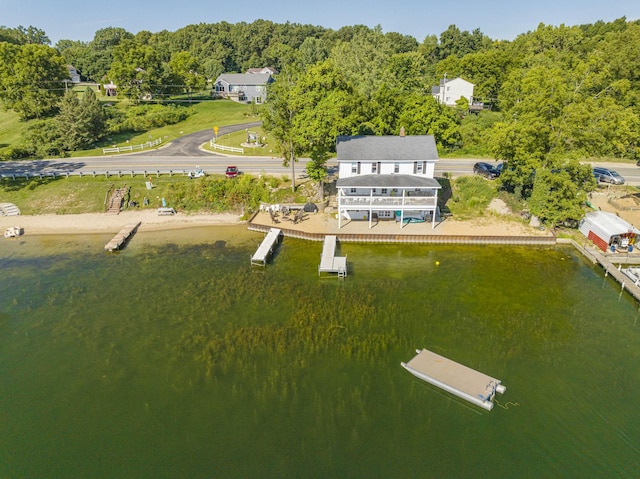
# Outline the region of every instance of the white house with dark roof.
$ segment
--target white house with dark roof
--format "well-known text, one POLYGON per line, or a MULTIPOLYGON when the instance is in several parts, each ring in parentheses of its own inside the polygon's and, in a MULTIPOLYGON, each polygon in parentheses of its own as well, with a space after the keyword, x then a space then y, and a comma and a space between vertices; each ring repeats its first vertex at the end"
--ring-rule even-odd
POLYGON ((402 132, 400 136, 338 136, 336 145, 339 177, 337 181, 338 227, 341 228, 343 220, 368 220, 370 229, 375 220, 398 220, 401 227, 410 222, 425 222, 430 220, 433 228, 438 207, 438 191, 442 186, 434 179, 435 163, 439 160, 434 137, 430 135, 405 136, 402 132))
POLYGON ((216 97, 228 98, 236 101, 252 103, 253 102, 259 104, 265 101, 267 93, 267 85, 274 80, 270 73, 246 73, 244 74, 230 73, 219 75, 214 84, 213 88, 212 95, 216 97))
POLYGON ((441 80, 439 85, 432 88, 432 96, 440 103, 449 106, 455 106, 457 101, 461 98, 465 98, 471 106, 473 102, 474 84, 460 77, 455 78, 447 81, 446 77, 442 80, 441 80))

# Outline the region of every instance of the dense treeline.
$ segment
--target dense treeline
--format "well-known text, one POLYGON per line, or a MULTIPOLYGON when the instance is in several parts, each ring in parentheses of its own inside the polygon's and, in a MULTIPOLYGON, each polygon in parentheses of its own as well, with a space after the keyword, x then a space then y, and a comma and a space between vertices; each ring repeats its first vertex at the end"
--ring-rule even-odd
MULTIPOLYGON (((540 217, 552 223, 580 215, 580 203, 594 185, 589 171, 577 160, 595 157, 638 159, 640 134, 640 22, 623 19, 571 27, 543 25, 510 41, 494 41, 478 30, 461 32, 454 24, 438 36, 430 35, 419 41, 412 37, 359 25, 332 30, 317 26, 265 21, 190 25, 174 32, 140 32, 134 35, 120 28, 99 29, 91 42, 63 40, 51 48, 46 34, 36 28, 0 28, 0 98, 5 108, 14 109, 24 118, 54 118, 64 111, 66 64, 74 65, 85 79, 103 83, 113 81, 124 95, 136 102, 150 95, 161 98, 200 91, 222 72, 242 72, 251 67, 272 66, 280 71, 263 111, 264 124, 278 140, 285 161, 293 161, 302 153, 313 157, 310 174, 319 181, 324 177, 324 161, 332 154, 337 134, 397 134, 402 126, 408 134, 434 134, 440 151, 489 156, 509 162, 501 180, 508 190, 531 200, 540 217), (439 105, 429 92, 445 75, 449 78, 462 77, 475 84, 474 96, 492 109, 471 115, 464 100, 455 109, 439 105), (561 195, 553 208, 545 198, 561 195)), ((96 136, 85 134, 80 146, 96 136)), ((66 110, 75 107, 67 98, 66 110)))

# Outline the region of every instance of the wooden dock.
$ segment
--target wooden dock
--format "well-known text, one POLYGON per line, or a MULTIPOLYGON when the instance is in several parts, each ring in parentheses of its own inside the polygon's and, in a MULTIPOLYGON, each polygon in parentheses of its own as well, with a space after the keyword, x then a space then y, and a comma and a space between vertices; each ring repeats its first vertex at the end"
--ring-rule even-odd
POLYGON ((573 240, 565 241, 565 242, 571 244, 594 264, 599 264, 605 271, 605 277, 610 275, 621 285, 621 289, 625 290, 640 302, 640 283, 637 283, 622 271, 630 266, 636 265, 640 265, 640 259, 636 255, 612 254, 606 253, 594 247, 587 247, 578 243, 573 240))
POLYGON ((336 257, 335 253, 337 245, 337 237, 334 235, 327 235, 324 239, 323 248, 321 256, 321 261, 318 270, 319 275, 324 272, 331 273, 337 273, 339 277, 345 277, 347 274, 347 267, 346 256, 342 257, 336 257))
POLYGON ((105 246, 106 251, 110 252, 121 249, 125 244, 130 237, 136 232, 141 223, 141 222, 125 225, 105 246))
POLYGON ((270 229, 255 253, 251 258, 251 264, 253 265, 266 266, 269 257, 273 252, 282 235, 281 234, 281 230, 277 228, 270 228, 270 229))
POLYGON ((401 363, 402 366, 415 376, 453 394, 488 410, 493 408, 493 400, 496 392, 503 394, 506 389, 501 383, 501 381, 427 350, 416 350, 417 355, 407 363, 401 363))

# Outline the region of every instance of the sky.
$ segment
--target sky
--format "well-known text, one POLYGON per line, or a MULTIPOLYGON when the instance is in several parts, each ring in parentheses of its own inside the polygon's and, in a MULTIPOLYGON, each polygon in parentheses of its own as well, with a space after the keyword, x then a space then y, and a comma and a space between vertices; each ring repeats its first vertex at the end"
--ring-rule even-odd
POLYGON ((624 16, 629 20, 640 19, 640 2, 636 0, 487 0, 482 2, 470 0, 405 0, 393 1, 371 0, 327 0, 310 2, 303 0, 251 0, 218 2, 209 0, 116 0, 96 1, 66 0, 59 2, 48 0, 0 0, 0 25, 7 27, 32 26, 44 30, 54 46, 60 39, 91 41, 96 31, 108 27, 120 27, 134 34, 144 29, 156 33, 163 30, 174 31, 191 24, 226 22, 252 22, 258 19, 270 20, 276 23, 286 22, 316 25, 336 30, 344 26, 363 25, 370 27, 381 26, 383 32, 395 32, 412 36, 421 43, 427 35, 439 35, 454 23, 460 30, 472 31, 477 28, 494 40, 512 40, 520 34, 535 30, 540 23, 557 26, 563 24, 569 26, 591 23, 601 20, 608 22, 624 16))

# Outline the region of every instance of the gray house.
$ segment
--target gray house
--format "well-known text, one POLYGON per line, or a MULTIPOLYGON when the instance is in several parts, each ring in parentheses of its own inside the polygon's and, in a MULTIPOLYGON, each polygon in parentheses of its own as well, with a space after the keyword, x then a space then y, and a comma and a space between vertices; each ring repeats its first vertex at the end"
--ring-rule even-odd
POLYGON ((255 103, 259 104, 264 102, 267 92, 267 85, 275 80, 270 73, 253 73, 239 74, 231 73, 229 74, 221 74, 215 81, 212 93, 214 97, 231 99, 240 102, 255 103))

